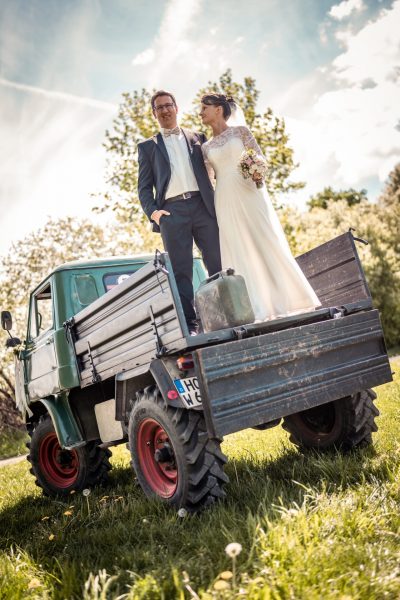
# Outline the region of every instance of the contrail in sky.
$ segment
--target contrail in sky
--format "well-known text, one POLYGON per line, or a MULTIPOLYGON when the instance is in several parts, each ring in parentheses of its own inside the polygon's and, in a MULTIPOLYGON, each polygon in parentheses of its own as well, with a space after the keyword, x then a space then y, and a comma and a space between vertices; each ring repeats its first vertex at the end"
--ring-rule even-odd
POLYGON ((113 111, 117 110, 118 106, 111 103, 106 102, 94 99, 62 92, 54 91, 16 82, 0 77, 0 85, 12 89, 44 96, 46 98, 58 100, 66 102, 71 102, 95 108, 102 110, 113 111))

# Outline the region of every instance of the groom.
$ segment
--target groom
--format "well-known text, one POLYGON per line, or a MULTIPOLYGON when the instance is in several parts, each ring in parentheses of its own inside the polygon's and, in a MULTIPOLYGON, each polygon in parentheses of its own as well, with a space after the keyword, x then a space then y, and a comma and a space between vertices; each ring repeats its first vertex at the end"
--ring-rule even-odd
POLYGON ((178 109, 174 96, 169 92, 161 90, 154 94, 151 100, 152 111, 160 126, 160 132, 149 139, 138 144, 139 175, 138 180, 138 194, 144 212, 152 223, 153 231, 160 232, 165 249, 169 254, 189 331, 193 335, 197 333, 197 323, 193 303, 194 296, 192 279, 193 275, 193 240, 201 252, 204 263, 210 276, 221 270, 221 263, 218 228, 215 211, 213 189, 203 159, 201 145, 207 140, 203 134, 180 128, 177 124, 178 109))

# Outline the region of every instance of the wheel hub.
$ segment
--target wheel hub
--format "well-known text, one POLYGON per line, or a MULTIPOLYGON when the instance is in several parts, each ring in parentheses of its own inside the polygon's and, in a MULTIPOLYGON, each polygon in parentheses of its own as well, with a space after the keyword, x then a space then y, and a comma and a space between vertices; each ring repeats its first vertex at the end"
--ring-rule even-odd
POLYGON ((40 466, 50 484, 60 488, 66 488, 72 486, 77 480, 79 472, 79 462, 77 453, 73 450, 70 451, 62 449, 55 433, 49 433, 41 442, 39 450, 39 460, 40 466))
POLYGON ((138 430, 136 447, 138 457, 142 471, 151 489, 158 495, 164 498, 169 498, 173 496, 178 486, 178 473, 176 465, 174 453, 167 433, 161 424, 152 418, 146 418, 141 422, 138 430))

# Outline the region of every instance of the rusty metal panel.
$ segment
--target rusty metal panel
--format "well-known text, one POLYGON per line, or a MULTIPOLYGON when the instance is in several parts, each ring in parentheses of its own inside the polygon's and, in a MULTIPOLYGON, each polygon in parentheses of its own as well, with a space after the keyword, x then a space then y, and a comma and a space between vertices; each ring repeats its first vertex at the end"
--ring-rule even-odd
POLYGON ((358 255, 353 236, 349 231, 296 258, 297 262, 316 293, 323 307, 333 307, 365 300, 369 300, 372 308, 372 300, 358 255))
POLYGON ((75 348, 81 380, 81 388, 89 385, 96 381, 102 381, 122 371, 130 369, 133 375, 142 373, 161 349, 165 352, 174 351, 186 345, 187 328, 168 257, 163 253, 161 267, 150 263, 145 266, 76 315, 68 325, 75 348), (156 324, 157 336, 152 321, 156 324))
POLYGON ((194 354, 209 434, 220 436, 274 420, 354 393, 386 382, 391 380, 391 371, 385 347, 378 311, 372 310, 322 322, 309 324, 292 329, 270 333, 197 350, 194 354))

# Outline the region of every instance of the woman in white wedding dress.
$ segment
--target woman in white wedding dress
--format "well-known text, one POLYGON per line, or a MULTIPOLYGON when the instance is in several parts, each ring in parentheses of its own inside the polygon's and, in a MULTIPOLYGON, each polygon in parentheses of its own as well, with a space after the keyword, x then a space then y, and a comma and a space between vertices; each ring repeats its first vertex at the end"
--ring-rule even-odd
POLYGON ((258 189, 253 179, 244 179, 239 164, 243 151, 251 148, 261 155, 261 150, 249 129, 244 126, 230 126, 227 121, 231 115, 233 100, 221 94, 210 93, 202 97, 201 117, 204 124, 211 126, 214 136, 202 146, 206 166, 211 165, 216 177, 215 200, 217 218, 219 226, 222 268, 233 267, 237 273, 244 277, 255 315, 255 320, 265 320, 308 311, 320 306, 320 302, 291 253, 283 230, 267 193, 265 185, 258 189))

